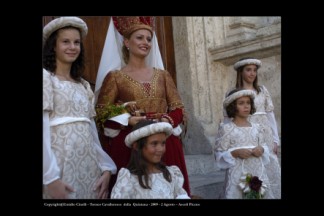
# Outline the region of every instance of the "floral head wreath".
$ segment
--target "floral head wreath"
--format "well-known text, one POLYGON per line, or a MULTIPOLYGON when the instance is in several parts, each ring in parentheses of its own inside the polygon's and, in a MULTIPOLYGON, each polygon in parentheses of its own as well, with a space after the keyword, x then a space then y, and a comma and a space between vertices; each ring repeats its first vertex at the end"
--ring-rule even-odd
POLYGON ((115 16, 113 17, 112 17, 115 27, 116 27, 120 34, 127 38, 135 31, 141 29, 145 29, 150 31, 153 36, 154 22, 154 17, 150 16, 115 16))
POLYGON ((127 135, 125 139, 125 143, 127 147, 131 148, 132 144, 142 138, 158 133, 162 133, 162 132, 166 133, 166 135, 167 137, 171 135, 173 130, 173 128, 171 125, 171 124, 164 122, 157 122, 159 123, 155 123, 145 126, 133 131, 127 135))
POLYGON ((256 65, 259 69, 262 65, 261 61, 257 59, 250 58, 248 59, 241 60, 235 63, 234 65, 234 69, 236 70, 241 67, 245 65, 249 65, 251 64, 256 65))
POLYGON ((154 23, 154 17, 112 17, 109 26, 104 46, 102 53, 98 71, 96 80, 95 89, 95 96, 97 101, 97 99, 104 79, 110 71, 119 70, 126 65, 123 59, 122 49, 123 45, 124 35, 139 29, 147 29, 152 32, 153 31, 152 46, 149 54, 146 58, 146 62, 149 67, 153 67, 164 70, 164 66, 162 60, 161 54, 159 48, 157 38, 153 30, 154 23))
POLYGON ((223 106, 226 110, 226 107, 230 104, 235 100, 241 97, 246 96, 250 96, 253 100, 255 97, 255 92, 252 90, 242 90, 238 91, 226 97, 223 103, 223 106))

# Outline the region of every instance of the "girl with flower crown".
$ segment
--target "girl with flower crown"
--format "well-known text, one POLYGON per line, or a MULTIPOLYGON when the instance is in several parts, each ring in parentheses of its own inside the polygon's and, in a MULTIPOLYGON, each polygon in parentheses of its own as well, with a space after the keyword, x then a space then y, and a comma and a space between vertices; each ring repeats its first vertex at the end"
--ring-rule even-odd
POLYGON ((215 147, 216 155, 216 160, 220 168, 226 169, 226 174, 224 188, 220 198, 225 199, 242 199, 246 194, 251 191, 251 184, 246 187, 245 183, 256 180, 259 185, 256 193, 260 193, 260 197, 268 199, 275 199, 272 189, 268 187, 269 181, 265 166, 269 161, 269 150, 265 142, 264 137, 263 127, 258 124, 252 123, 248 121, 248 117, 255 112, 254 100, 255 94, 253 91, 249 90, 236 89, 231 91, 224 101, 224 108, 228 116, 232 118, 230 122, 220 125, 215 147), (262 181, 262 188, 261 186, 260 181, 262 181))

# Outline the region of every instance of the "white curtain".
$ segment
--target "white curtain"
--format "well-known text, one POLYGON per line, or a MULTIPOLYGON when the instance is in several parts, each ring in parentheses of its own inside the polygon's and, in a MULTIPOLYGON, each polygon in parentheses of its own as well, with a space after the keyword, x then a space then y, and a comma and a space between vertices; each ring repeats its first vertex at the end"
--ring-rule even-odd
MULTIPOLYGON (((95 90, 96 102, 104 79, 109 72, 115 70, 119 70, 126 65, 123 59, 122 51, 123 41, 123 37, 114 26, 113 19, 111 18, 103 50, 100 62, 96 80, 95 90)), ((150 52, 146 59, 146 61, 149 66, 158 68, 164 70, 164 68, 155 32, 154 31, 153 35, 151 51, 150 52)))

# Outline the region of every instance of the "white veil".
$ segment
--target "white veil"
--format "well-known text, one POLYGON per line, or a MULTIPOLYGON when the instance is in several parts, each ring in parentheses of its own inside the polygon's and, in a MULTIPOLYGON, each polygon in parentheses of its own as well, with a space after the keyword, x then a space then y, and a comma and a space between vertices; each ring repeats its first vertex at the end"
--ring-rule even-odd
MULTIPOLYGON (((125 64, 122 53, 123 41, 123 37, 118 31, 115 27, 112 17, 111 18, 103 50, 100 62, 96 80, 95 89, 95 96, 96 102, 104 79, 109 72, 114 70, 118 70, 122 68, 125 64)), ((155 32, 153 32, 152 45, 149 55, 146 58, 147 65, 153 67, 159 68, 164 70, 164 68, 155 32)))

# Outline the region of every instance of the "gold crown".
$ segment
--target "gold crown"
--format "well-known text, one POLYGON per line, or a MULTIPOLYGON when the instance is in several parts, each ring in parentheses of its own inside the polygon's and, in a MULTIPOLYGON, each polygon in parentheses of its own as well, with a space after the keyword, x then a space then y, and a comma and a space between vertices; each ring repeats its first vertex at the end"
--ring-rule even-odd
POLYGON ((139 29, 146 29, 150 31, 153 35, 154 23, 154 17, 152 16, 113 16, 112 18, 115 26, 119 32, 121 34, 125 37, 127 38, 135 31, 139 29))

